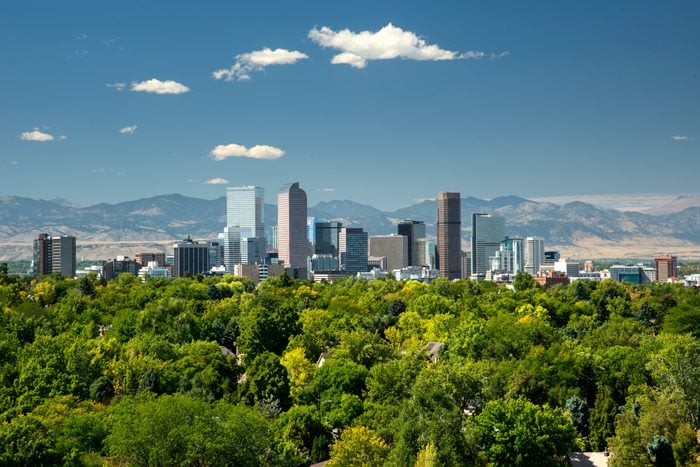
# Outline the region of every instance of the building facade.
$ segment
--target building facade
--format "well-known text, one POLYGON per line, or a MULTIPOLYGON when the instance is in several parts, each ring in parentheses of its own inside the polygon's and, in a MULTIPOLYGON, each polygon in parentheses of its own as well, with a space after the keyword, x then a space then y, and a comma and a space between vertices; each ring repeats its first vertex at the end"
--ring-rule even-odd
POLYGON ((299 187, 299 182, 284 184, 278 192, 278 247, 279 259, 285 267, 300 268, 306 268, 309 251, 309 245, 306 225, 307 215, 307 196, 305 191, 299 187))
POLYGON ((438 197, 437 238, 436 258, 437 268, 440 272, 440 277, 448 278, 449 280, 460 279, 462 274, 461 259, 461 200, 460 193, 452 192, 439 192, 438 197))
POLYGON ((544 239, 537 237, 527 237, 525 240, 525 272, 526 272, 534 276, 539 272, 540 268, 544 263, 544 239))
POLYGON ((490 259, 500 248, 501 243, 505 237, 505 218, 489 214, 479 213, 473 213, 472 218, 471 249, 472 257, 472 276, 483 276, 489 271, 491 266, 490 259))
POLYGON ((424 221, 410 220, 400 221, 397 227, 398 235, 407 237, 408 241, 408 266, 426 266, 424 244, 420 241, 426 239, 426 227, 424 221))
POLYGON ((673 278, 677 277, 677 256, 665 255, 661 256, 654 257, 654 267, 656 271, 656 280, 660 282, 666 282, 669 278, 673 278))
POLYGON ((203 274, 208 273, 210 269, 209 260, 209 242, 196 242, 189 237, 183 241, 174 243, 174 254, 173 277, 179 278, 189 275, 203 274))
POLYGON ((52 236, 48 234, 42 233, 34 241, 33 249, 34 271, 39 276, 55 273, 59 273, 65 277, 75 277, 76 273, 76 238, 72 236, 52 236))
POLYGON ((368 268, 368 234, 361 228, 352 228, 342 227, 340 234, 340 238, 339 245, 341 270, 346 274, 351 275, 355 275, 359 272, 367 272, 368 268))
POLYGON ((409 249, 407 237, 402 235, 385 235, 381 236, 375 236, 369 237, 368 254, 373 257, 385 257, 387 264, 387 271, 392 271, 395 269, 400 269, 408 266, 408 253, 409 249))

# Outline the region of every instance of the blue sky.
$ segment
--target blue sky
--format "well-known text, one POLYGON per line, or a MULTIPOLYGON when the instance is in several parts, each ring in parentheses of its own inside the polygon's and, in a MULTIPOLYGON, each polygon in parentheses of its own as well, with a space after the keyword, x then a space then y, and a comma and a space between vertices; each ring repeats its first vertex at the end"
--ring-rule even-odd
POLYGON ((77 203, 115 202, 174 192, 210 199, 224 194, 226 184, 206 184, 212 180, 265 186, 267 200, 273 202, 280 184, 299 180, 313 204, 321 200, 350 199, 385 209, 397 208, 446 190, 486 198, 511 194, 534 197, 613 193, 685 193, 700 192, 700 4, 696 0, 667 2, 649 1, 432 2, 230 1, 7 1, 0 2, 0 194, 45 198, 61 197, 77 203))

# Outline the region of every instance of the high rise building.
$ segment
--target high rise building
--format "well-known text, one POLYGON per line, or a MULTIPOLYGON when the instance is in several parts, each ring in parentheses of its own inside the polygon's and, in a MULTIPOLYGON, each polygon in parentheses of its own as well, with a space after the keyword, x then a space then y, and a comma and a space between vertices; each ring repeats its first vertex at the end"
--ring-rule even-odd
POLYGON ((174 243, 174 256, 173 277, 183 277, 188 275, 192 275, 208 273, 210 269, 209 262, 209 242, 195 242, 189 237, 183 241, 174 243))
POLYGON ((501 242, 504 240, 505 220, 503 217, 481 213, 473 213, 472 218, 471 250, 472 254, 472 275, 482 276, 486 274, 490 269, 490 258, 499 250, 501 242))
POLYGON ((369 241, 368 246, 369 256, 376 257, 386 257, 387 265, 387 271, 391 272, 396 269, 401 269, 408 266, 408 237, 401 235, 385 235, 381 236, 375 236, 369 237, 369 241))
POLYGON ((34 242, 34 249, 33 256, 35 267, 35 271, 37 275, 47 275, 57 272, 66 277, 75 277, 76 273, 76 238, 72 236, 53 236, 42 233, 34 242))
POLYGON ((224 228, 223 236, 224 256, 224 266, 227 274, 233 274, 234 266, 241 263, 241 245, 240 228, 237 226, 229 226, 224 228))
POLYGON ((314 228, 315 232, 314 237, 315 240, 314 253, 324 255, 332 255, 338 258, 339 248, 339 241, 340 231, 342 228, 342 223, 338 222, 316 222, 314 228))
POLYGON ((307 199, 306 192, 299 187, 299 182, 282 185, 278 194, 278 246, 279 258, 283 263, 285 267, 300 268, 306 268, 309 250, 306 224, 307 212, 307 199))
POLYGON ((661 256, 654 257, 654 262, 656 273, 656 280, 660 282, 666 282, 669 278, 673 278, 677 277, 677 256, 665 255, 661 256))
POLYGON ((239 261, 243 264, 253 264, 263 262, 267 247, 265 235, 264 214, 264 188, 255 186, 227 187, 227 227, 238 227, 240 236, 240 249, 241 253, 239 261))
POLYGON ((227 188, 227 226, 239 226, 240 230, 241 238, 247 238, 252 237, 265 238, 264 217, 264 188, 255 186, 239 186, 227 188))
POLYGON ((156 262, 158 267, 165 267, 166 263, 166 257, 165 253, 157 252, 141 252, 135 254, 135 261, 139 263, 144 267, 148 265, 149 262, 156 262))
POLYGON ((525 272, 526 272, 534 276, 539 272, 540 268, 544 263, 544 239, 537 237, 527 237, 525 241, 525 272))
POLYGON ((491 262, 490 271, 495 272, 513 274, 524 271, 525 260, 524 249, 524 240, 519 238, 513 238, 507 237, 499 244, 499 250, 490 258, 491 262))
POLYGON ((101 277, 107 281, 110 281, 123 273, 129 273, 136 276, 141 268, 141 264, 134 259, 132 259, 127 256, 119 256, 104 263, 101 269, 101 277))
POLYGON ((452 280, 461 278, 461 199, 459 193, 449 192, 440 192, 438 196, 437 244, 436 262, 441 276, 452 280))
POLYGON ((367 272, 368 268, 368 233, 364 232, 362 228, 352 228, 342 227, 339 239, 339 247, 341 268, 347 275, 355 275, 359 272, 367 272))
POLYGON ((424 245, 419 241, 425 239, 426 235, 426 229, 424 221, 410 220, 405 220, 398 223, 398 234, 408 238, 408 266, 426 266, 424 250, 424 245))

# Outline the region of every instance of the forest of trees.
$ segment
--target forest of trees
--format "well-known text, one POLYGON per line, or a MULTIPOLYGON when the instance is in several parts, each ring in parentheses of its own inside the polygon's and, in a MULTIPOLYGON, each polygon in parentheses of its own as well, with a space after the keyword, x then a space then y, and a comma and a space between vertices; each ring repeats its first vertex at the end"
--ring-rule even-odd
POLYGON ((674 284, 637 285, 584 281, 543 289, 524 273, 517 277, 514 291, 488 282, 436 280, 429 285, 413 281, 344 279, 332 285, 272 277, 258 286, 230 276, 141 281, 126 274, 105 285, 92 276, 78 280, 53 276, 37 279, 11 277, 0 273, 0 465, 259 465, 302 466, 329 459, 331 466, 370 465, 415 466, 532 466, 565 465, 567 451, 609 449, 611 466, 700 465, 700 292, 674 284), (445 343, 436 362, 427 357, 429 342, 445 343))

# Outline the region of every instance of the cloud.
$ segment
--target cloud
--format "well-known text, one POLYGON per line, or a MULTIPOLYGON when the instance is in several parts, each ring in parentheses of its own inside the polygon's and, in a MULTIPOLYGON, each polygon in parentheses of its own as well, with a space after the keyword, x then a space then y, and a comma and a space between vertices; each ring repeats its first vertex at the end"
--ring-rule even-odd
POLYGON ((54 136, 48 133, 41 132, 37 127, 33 131, 21 133, 20 138, 21 140, 25 141, 46 142, 55 140, 54 136))
POLYGON ((217 177, 208 180, 204 182, 205 184, 216 185, 222 185, 227 184, 230 182, 229 181, 223 178, 217 177))
POLYGON ((120 129, 119 132, 121 134, 133 134, 136 130, 138 127, 135 125, 131 126, 127 126, 120 129))
POLYGON ((335 31, 328 27, 314 28, 308 32, 308 37, 323 48, 331 48, 341 51, 331 59, 333 64, 347 64, 356 68, 365 68, 369 60, 386 60, 399 58, 425 61, 467 59, 478 59, 483 58, 485 54, 479 51, 469 51, 461 54, 457 52, 443 49, 436 45, 427 44, 425 40, 410 31, 406 31, 389 23, 378 31, 363 31, 356 33, 346 29, 335 31))
POLYGON ((63 135, 61 135, 58 137, 58 141, 64 141, 68 139, 67 136, 63 135))
POLYGON ((674 140, 675 141, 685 141, 691 139, 690 137, 683 135, 675 135, 670 138, 674 140))
POLYGON ((75 40, 86 40, 88 38, 87 34, 83 33, 79 33, 75 38, 75 40))
POLYGON ((331 192, 335 192, 335 189, 333 188, 321 188, 323 189, 318 189, 317 191, 330 193, 331 192))
POLYGON ((126 87, 126 83, 122 82, 117 82, 115 83, 106 83, 105 85, 108 87, 116 89, 117 91, 121 91, 125 89, 126 87))
POLYGON ((178 82, 169 80, 163 81, 154 78, 146 81, 138 82, 131 82, 131 91, 152 93, 159 94, 179 94, 186 93, 190 91, 188 87, 178 82))
POLYGON ((16 166, 19 165, 19 162, 17 161, 12 161, 11 160, 10 165, 16 166))
POLYGON ((257 159, 273 160, 281 158, 285 153, 285 151, 277 147, 266 145, 257 145, 247 149, 245 146, 236 144, 229 144, 227 145, 217 145, 210 153, 215 160, 224 160, 230 157, 243 157, 257 159))
POLYGON ((256 72, 263 71, 267 66, 295 64, 298 60, 307 59, 309 56, 299 51, 283 49, 280 48, 273 50, 269 48, 263 48, 262 50, 236 55, 236 61, 230 68, 215 70, 212 74, 213 78, 219 80, 223 79, 227 81, 231 81, 235 80, 240 81, 249 80, 251 72, 256 72))

